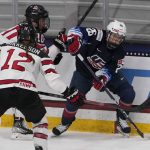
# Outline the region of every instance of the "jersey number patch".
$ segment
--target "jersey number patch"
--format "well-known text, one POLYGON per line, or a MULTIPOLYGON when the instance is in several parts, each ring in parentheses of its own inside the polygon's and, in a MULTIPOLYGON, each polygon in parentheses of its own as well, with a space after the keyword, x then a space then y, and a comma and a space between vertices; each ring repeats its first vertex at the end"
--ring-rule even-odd
POLYGON ((97 32, 95 28, 86 28, 86 30, 88 34, 88 36, 91 36, 96 35, 97 32))
POLYGON ((16 70, 21 71, 25 71, 25 68, 22 66, 18 64, 22 62, 28 62, 26 63, 32 62, 33 58, 32 60, 32 56, 24 52, 21 52, 17 55, 21 57, 19 58, 21 59, 13 61, 12 65, 9 64, 10 61, 13 55, 15 49, 11 49, 7 51, 8 53, 7 59, 6 60, 4 64, 1 68, 1 70, 8 69, 10 68, 16 70))

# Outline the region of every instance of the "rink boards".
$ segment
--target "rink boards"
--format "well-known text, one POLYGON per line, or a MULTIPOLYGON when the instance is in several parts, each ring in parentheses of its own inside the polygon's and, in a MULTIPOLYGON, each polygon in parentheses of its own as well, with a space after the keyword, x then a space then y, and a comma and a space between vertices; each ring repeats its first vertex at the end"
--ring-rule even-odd
MULTIPOLYGON (((86 97, 90 100, 98 101, 106 104, 102 107, 86 106, 79 110, 76 116, 76 120, 70 128, 70 130, 79 131, 101 132, 108 133, 115 133, 115 126, 116 114, 114 110, 107 107, 108 102, 109 104, 114 103, 105 92, 101 93, 97 92, 93 87, 86 97)), ((150 74, 150 69, 149 65, 150 63, 149 54, 147 51, 143 53, 129 52, 125 59, 125 63, 123 72, 122 72, 133 86, 136 92, 136 96, 133 104, 138 105, 142 103, 149 96, 150 74)), ((56 125, 60 123, 60 120, 64 106, 64 100, 58 99, 54 97, 41 96, 43 102, 46 107, 47 111, 47 115, 49 123, 49 127, 50 129, 56 125), (61 102, 57 101, 60 100, 61 102)), ((68 54, 64 54, 64 57, 61 64, 57 68, 58 72, 62 75, 62 79, 69 85, 74 68, 75 70, 74 62, 74 58, 68 54)), ((130 113, 131 118, 144 133, 150 133, 150 113, 149 115, 150 110, 145 110, 147 111, 136 113, 130 113)), ((52 92, 50 93, 56 92, 49 88, 44 78, 40 75, 37 83, 39 91, 52 92)), ((6 114, 1 117, 1 126, 12 126, 13 118, 12 120, 11 109, 6 114)), ((135 130, 133 128, 132 133, 135 133, 135 130)), ((119 99, 114 95, 117 101, 119 99)))
MULTIPOLYGON (((116 115, 115 110, 112 108, 107 108, 107 103, 105 106, 99 107, 93 105, 93 106, 86 105, 80 109, 79 110, 76 116, 76 120, 69 129, 71 131, 91 132, 104 133, 116 133, 116 124, 115 126, 116 115)), ((52 128, 60 123, 61 114, 62 114, 65 103, 63 101, 62 103, 55 101, 55 105, 54 102, 50 102, 49 100, 43 100, 45 107, 46 105, 47 113, 47 117, 48 121, 49 129, 53 129, 52 128), (57 104, 57 109, 56 107, 57 104)), ((146 109, 145 111, 138 113, 131 113, 130 116, 134 122, 142 132, 146 133, 150 133, 150 121, 149 123, 150 117, 150 113, 149 115, 150 109, 146 109)), ((9 110, 6 114, 1 117, 1 127, 11 127, 13 123, 13 118, 11 114, 11 110, 9 110)), ((134 130, 132 127, 132 134, 136 134, 135 128, 134 130)), ((32 127, 32 123, 28 123, 29 127, 32 127)))

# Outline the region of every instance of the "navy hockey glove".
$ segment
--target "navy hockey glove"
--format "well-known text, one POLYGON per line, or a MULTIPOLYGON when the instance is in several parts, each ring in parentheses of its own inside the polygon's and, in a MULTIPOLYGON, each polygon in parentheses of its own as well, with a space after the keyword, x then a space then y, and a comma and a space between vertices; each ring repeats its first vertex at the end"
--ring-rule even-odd
POLYGON ((81 107, 84 103, 85 97, 85 95, 80 92, 79 91, 79 90, 73 87, 69 88, 67 88, 64 93, 62 93, 69 103, 70 103, 79 107, 80 105, 81 107))
POLYGON ((93 86, 96 90, 100 91, 104 91, 104 88, 107 83, 107 82, 111 80, 111 75, 108 70, 109 69, 103 68, 102 69, 97 71, 95 74, 99 79, 99 80, 98 82, 95 78, 93 81, 93 86))
POLYGON ((71 55, 75 55, 79 53, 79 50, 82 44, 82 42, 81 38, 77 35, 72 34, 68 36, 67 39, 67 50, 71 55))
POLYGON ((56 47, 60 49, 60 51, 64 52, 65 50, 66 52, 66 45, 67 39, 67 35, 65 34, 66 30, 64 27, 59 33, 56 38, 55 38, 53 43, 56 47))

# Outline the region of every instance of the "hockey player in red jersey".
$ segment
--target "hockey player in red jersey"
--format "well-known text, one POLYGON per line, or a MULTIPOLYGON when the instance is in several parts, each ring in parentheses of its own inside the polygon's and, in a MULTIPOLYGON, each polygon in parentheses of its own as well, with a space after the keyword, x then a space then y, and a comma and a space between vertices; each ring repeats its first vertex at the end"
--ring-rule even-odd
POLYGON ((0 104, 0 117, 4 114, 6 110, 12 107, 15 107, 22 112, 26 120, 33 123, 33 138, 35 150, 48 150, 47 140, 48 136, 48 124, 45 115, 46 111, 40 98, 37 92, 36 83, 37 75, 41 72, 50 87, 63 95, 67 99, 69 103, 74 103, 79 105, 83 103, 85 97, 76 89, 69 89, 63 81, 61 81, 60 76, 55 69, 53 62, 49 56, 44 52, 39 49, 34 48, 36 44, 35 39, 35 33, 32 28, 27 25, 21 25, 18 34, 18 42, 16 43, 3 44, 1 48, 0 55, 0 95, 1 99, 0 104))
MULTIPOLYGON (((124 23, 119 21, 111 21, 107 27, 107 30, 100 30, 96 28, 84 27, 75 27, 70 29, 66 38, 61 38, 61 37, 66 35, 60 34, 60 38, 63 41, 62 39, 67 39, 67 45, 67 49, 71 54, 71 55, 75 56, 79 53, 84 59, 84 60, 95 74, 102 82, 97 82, 93 77, 89 71, 78 57, 76 57, 76 69, 73 75, 71 82, 70 87, 75 87, 79 90, 86 95, 90 90, 93 87, 99 91, 103 91, 105 86, 112 92, 120 97, 120 105, 127 107, 131 105, 133 101, 135 96, 135 92, 133 88, 119 71, 124 63, 125 52, 122 45, 124 41, 126 34, 126 27, 124 23)), ((75 116, 79 108, 80 107, 75 105, 67 102, 62 117, 61 124, 53 128, 52 132, 56 135, 59 135, 66 131, 73 122, 75 120, 75 116)), ((124 116, 119 109, 116 110, 117 126, 118 131, 125 135, 129 135, 131 129, 128 125, 124 116)))
MULTIPOLYGON (((34 29, 36 36, 35 35, 36 48, 37 48, 44 51, 45 52, 53 59, 54 63, 54 64, 58 64, 62 57, 61 53, 59 53, 59 50, 53 45, 52 44, 51 48, 47 48, 45 44, 45 39, 44 34, 48 29, 50 25, 50 21, 48 12, 43 6, 39 5, 31 5, 27 7, 25 14, 26 20, 11 28, 7 30, 0 33, 0 43, 9 43, 13 41, 15 42, 17 41, 18 33, 20 30, 20 26, 24 24, 28 25, 34 29), (54 52, 56 51, 57 53, 54 52), (54 59, 55 57, 55 61, 54 59)), ((23 115, 16 109, 13 109, 14 113, 14 124, 12 130, 12 138, 19 138, 20 134, 23 135, 31 134, 33 133, 32 130, 28 129, 25 124, 23 115)))

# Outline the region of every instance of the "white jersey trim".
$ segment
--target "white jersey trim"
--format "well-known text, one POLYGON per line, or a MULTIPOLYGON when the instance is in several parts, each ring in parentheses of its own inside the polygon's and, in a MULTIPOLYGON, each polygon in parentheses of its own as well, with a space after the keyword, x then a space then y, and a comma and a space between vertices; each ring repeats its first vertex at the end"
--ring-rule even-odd
POLYGON ((103 31, 102 30, 98 30, 96 39, 97 41, 101 41, 103 36, 103 31))

